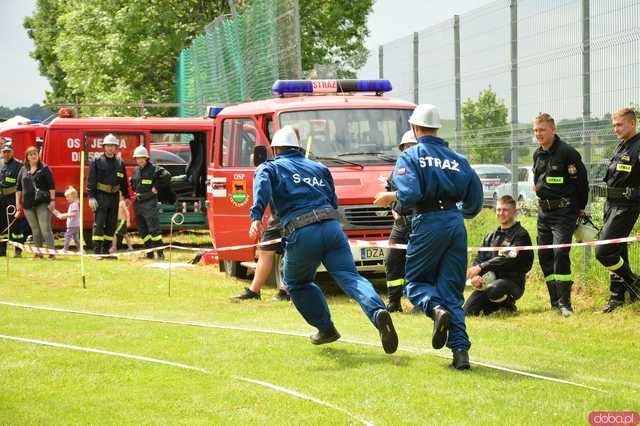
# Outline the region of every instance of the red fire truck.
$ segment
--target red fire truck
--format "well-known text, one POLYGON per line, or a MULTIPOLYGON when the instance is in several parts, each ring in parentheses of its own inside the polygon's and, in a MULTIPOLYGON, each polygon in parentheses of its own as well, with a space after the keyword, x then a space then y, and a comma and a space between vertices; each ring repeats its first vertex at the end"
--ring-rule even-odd
MULTIPOLYGON (((388 237, 393 220, 389 210, 371 205, 375 194, 383 190, 399 153, 397 146, 401 136, 409 127, 407 120, 416 105, 382 95, 392 89, 386 80, 306 80, 302 81, 278 81, 273 86, 274 98, 222 108, 212 108, 208 117, 188 119, 168 118, 57 118, 39 130, 43 132, 42 160, 52 168, 56 182, 56 203, 59 210, 67 207, 62 193, 68 185, 78 186, 80 174, 80 152, 84 147, 88 160, 101 151, 100 142, 106 134, 113 133, 121 142, 120 152, 131 173, 134 165, 132 154, 136 146, 145 145, 150 151, 152 161, 165 167, 175 176, 178 201, 174 206, 165 207, 164 225, 174 211, 187 211, 184 228, 208 227, 215 247, 224 247, 254 243, 248 237, 249 219, 248 211, 252 203, 252 184, 255 167, 266 155, 272 134, 282 126, 291 125, 300 130, 302 141, 310 158, 328 165, 334 177, 346 234, 352 239, 379 240, 388 237)), ((228 275, 243 277, 248 267, 254 266, 255 247, 232 251, 222 250, 218 253, 222 268, 228 275)), ((24 150, 35 143, 35 134, 30 126, 20 126, 0 132, 13 139, 17 158, 22 159, 24 150)), ((382 270, 383 251, 379 248, 354 249, 353 253, 359 270, 382 270)), ((86 205, 84 227, 88 231, 94 219, 86 205)), ((280 278, 281 260, 277 259, 275 278, 280 278)), ((55 220, 54 227, 63 230, 64 222, 55 220)))
MULTIPOLYGON (((264 154, 274 131, 286 125, 292 125, 300 130, 302 142, 310 158, 325 163, 331 170, 339 199, 346 234, 352 239, 379 240, 388 237, 393 220, 389 210, 373 206, 372 202, 375 195, 384 188, 399 153, 397 146, 401 136, 409 128, 408 119, 415 105, 411 103, 382 96, 384 92, 391 90, 391 84, 384 80, 363 81, 353 80, 324 80, 320 81, 277 81, 272 88, 276 98, 226 107, 215 115, 215 141, 210 152, 207 183, 208 217, 211 236, 217 247, 251 244, 247 231, 250 224, 248 211, 252 203, 252 184, 255 165, 264 154)), ((218 252, 222 267, 228 275, 243 276, 247 266, 253 266, 255 248, 218 252)), ((382 270, 383 250, 378 248, 352 248, 359 270, 382 270)), ((280 277, 281 261, 277 260, 275 276, 280 277)))

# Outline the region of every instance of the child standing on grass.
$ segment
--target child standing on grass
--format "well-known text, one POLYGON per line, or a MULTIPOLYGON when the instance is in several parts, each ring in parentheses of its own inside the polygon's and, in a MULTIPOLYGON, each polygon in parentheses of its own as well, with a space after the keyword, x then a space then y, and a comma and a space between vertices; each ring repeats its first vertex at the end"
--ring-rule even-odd
POLYGON ((128 251, 132 251, 133 249, 131 236, 127 231, 130 226, 131 226, 129 209, 128 209, 124 198, 122 194, 120 194, 120 198, 118 216, 118 223, 110 251, 112 253, 117 251, 118 243, 119 242, 125 241, 128 247, 128 251))
POLYGON ((71 240, 73 239, 77 249, 80 250, 80 217, 79 212, 80 208, 78 200, 78 192, 73 186, 69 186, 64 193, 66 199, 69 203, 67 213, 59 213, 55 215, 60 219, 66 219, 66 231, 64 237, 64 250, 69 250, 71 240))

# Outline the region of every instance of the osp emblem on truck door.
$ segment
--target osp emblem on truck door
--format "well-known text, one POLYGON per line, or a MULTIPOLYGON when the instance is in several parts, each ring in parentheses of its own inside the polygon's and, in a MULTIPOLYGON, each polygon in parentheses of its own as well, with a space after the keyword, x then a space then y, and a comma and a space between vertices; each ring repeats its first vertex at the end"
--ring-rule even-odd
POLYGON ((233 205, 237 207, 241 207, 248 203, 249 197, 246 187, 246 180, 237 180, 233 179, 231 183, 231 193, 229 197, 230 201, 233 205))

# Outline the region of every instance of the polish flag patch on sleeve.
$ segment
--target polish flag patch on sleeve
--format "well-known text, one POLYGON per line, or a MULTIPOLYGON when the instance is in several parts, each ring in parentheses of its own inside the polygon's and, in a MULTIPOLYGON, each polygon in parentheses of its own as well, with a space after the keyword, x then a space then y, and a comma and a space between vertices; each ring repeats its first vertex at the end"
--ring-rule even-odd
POLYGON ((402 176, 402 175, 406 174, 406 168, 402 167, 398 169, 397 174, 398 176, 402 176))

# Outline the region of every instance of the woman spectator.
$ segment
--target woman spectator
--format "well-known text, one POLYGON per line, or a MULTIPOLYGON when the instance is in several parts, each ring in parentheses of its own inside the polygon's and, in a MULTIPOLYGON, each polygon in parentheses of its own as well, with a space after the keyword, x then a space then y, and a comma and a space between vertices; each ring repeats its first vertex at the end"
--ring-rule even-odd
MULTIPOLYGON (((54 249, 54 240, 51 225, 51 218, 55 203, 55 185, 53 175, 47 165, 41 162, 37 148, 32 146, 25 151, 25 160, 23 168, 19 172, 17 185, 16 200, 16 207, 18 211, 22 208, 29 224, 32 229, 34 247, 41 247, 44 240, 49 249, 54 249)), ((35 258, 43 258, 41 254, 36 254, 35 258)), ((55 257, 52 253, 49 258, 54 259, 55 257)))

